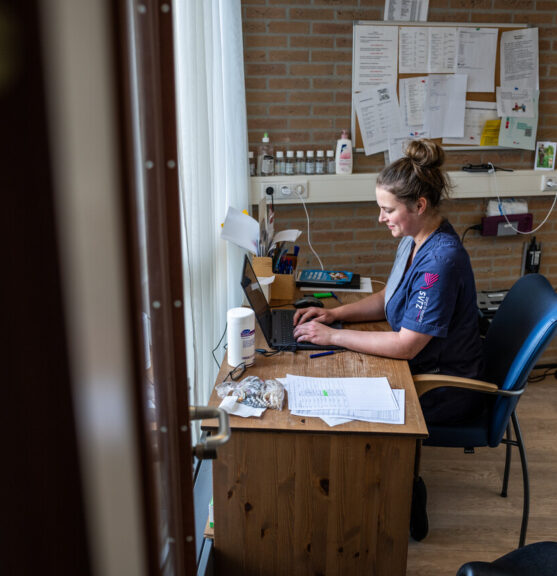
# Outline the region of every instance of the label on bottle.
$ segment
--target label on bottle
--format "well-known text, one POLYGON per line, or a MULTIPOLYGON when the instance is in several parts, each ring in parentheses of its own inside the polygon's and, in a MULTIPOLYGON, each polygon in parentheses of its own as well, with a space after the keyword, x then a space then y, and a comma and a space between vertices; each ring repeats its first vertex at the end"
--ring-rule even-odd
POLYGON ((261 170, 261 175, 268 176, 272 176, 274 172, 274 157, 270 155, 265 154, 262 159, 261 170))
POLYGON ((340 159, 351 159, 352 155, 351 148, 347 144, 343 144, 341 145, 340 154, 340 159))

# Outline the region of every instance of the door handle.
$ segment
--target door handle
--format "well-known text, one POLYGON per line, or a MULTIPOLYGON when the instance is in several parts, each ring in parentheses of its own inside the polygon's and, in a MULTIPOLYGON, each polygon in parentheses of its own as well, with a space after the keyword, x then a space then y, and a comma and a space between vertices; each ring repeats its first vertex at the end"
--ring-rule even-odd
POLYGON ((194 455, 199 459, 216 459, 216 448, 226 443, 230 438, 229 415, 223 410, 217 407, 201 406, 189 406, 189 421, 212 418, 218 418, 219 422, 217 434, 208 436, 205 441, 194 446, 192 450, 194 455))

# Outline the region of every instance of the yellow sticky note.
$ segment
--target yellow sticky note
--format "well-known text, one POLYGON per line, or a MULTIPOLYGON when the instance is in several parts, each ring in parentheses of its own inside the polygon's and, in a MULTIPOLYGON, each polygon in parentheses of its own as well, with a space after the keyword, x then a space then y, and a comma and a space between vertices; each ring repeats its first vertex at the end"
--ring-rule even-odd
POLYGON ((493 120, 487 120, 484 126, 481 136, 480 145, 483 146, 497 146, 499 142, 499 135, 501 120, 500 118, 493 120))

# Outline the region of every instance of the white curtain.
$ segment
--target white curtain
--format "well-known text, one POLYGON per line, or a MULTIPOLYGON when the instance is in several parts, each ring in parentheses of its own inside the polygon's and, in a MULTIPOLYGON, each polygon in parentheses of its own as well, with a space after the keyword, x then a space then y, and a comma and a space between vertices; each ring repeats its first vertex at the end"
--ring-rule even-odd
MULTIPOLYGON (((228 205, 242 210, 248 208, 248 151, 241 16, 241 0, 179 0, 174 3, 175 12, 174 31, 175 35, 179 168, 182 203, 185 308, 188 375, 191 388, 190 403, 206 406, 218 371, 212 352, 225 330, 227 309, 242 303, 240 280, 243 252, 238 248, 220 239, 221 224, 224 220, 228 205)), ((215 353, 220 364, 223 355, 222 346, 215 353)))

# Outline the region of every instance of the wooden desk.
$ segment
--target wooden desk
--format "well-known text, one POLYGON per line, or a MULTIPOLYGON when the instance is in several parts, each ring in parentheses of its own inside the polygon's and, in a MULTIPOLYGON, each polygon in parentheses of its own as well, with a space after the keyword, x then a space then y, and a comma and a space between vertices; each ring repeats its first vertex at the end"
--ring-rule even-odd
MULTIPOLYGON (((261 419, 246 419, 230 416, 231 440, 220 448, 213 466, 216 575, 231 575, 360 575, 396 576, 405 574, 406 566, 413 471, 416 439, 428 435, 407 362, 347 352, 311 360, 308 352, 284 352, 272 357, 256 356, 256 364, 245 373, 265 378, 283 377, 287 374, 339 377, 387 376, 392 387, 406 389, 405 424, 401 426, 360 422, 352 422, 331 428, 320 419, 292 416, 286 406, 282 411, 267 410, 261 419)), ((223 380, 230 369, 225 358, 218 377, 218 383, 223 380)), ((221 400, 214 390, 209 405, 219 405, 221 400)), ((216 421, 203 421, 204 430, 216 427, 216 421)), ((374 324, 372 329, 386 329, 386 324, 374 324)), ((259 333, 257 346, 265 346, 259 333)))

